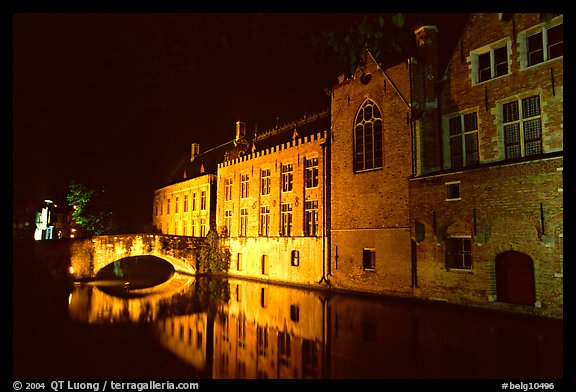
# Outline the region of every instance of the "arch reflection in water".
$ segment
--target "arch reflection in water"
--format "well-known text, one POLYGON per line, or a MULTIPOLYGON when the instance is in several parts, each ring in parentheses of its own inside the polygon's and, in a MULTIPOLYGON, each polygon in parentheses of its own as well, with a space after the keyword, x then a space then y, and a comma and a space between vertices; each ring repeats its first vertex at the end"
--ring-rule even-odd
POLYGON ((91 286, 77 287, 69 312, 93 315, 74 318, 92 323, 98 322, 143 321, 154 330, 157 341, 207 378, 492 378, 496 377, 539 378, 562 378, 562 322, 433 303, 355 296, 281 286, 237 279, 219 279, 197 278, 192 284, 176 293, 144 302, 145 298, 120 299, 110 296, 91 286))

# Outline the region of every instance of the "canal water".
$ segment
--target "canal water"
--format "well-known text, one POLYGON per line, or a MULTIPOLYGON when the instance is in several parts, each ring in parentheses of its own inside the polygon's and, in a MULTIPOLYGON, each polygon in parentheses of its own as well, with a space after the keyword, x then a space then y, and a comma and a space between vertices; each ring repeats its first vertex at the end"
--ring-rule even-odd
POLYGON ((170 271, 165 282, 153 286, 122 290, 119 282, 109 277, 95 282, 68 284, 56 280, 39 265, 25 260, 14 266, 13 378, 39 378, 62 379, 80 378, 195 379, 509 379, 523 380, 560 379, 563 375, 563 321, 414 300, 345 294, 332 291, 314 290, 222 277, 196 277, 170 271))

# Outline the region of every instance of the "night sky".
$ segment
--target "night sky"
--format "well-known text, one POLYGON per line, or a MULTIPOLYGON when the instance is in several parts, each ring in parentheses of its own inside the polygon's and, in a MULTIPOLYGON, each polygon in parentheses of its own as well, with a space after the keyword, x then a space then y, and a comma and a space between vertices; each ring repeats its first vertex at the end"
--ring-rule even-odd
POLYGON ((191 142, 201 143, 201 152, 232 139, 236 120, 246 121, 249 132, 256 127, 262 131, 329 107, 330 100, 325 91, 336 84, 338 75, 347 71, 321 55, 309 44, 309 36, 326 27, 341 29, 352 16, 344 14, 103 14, 40 14, 22 13, 13 15, 13 178, 14 200, 38 202, 48 197, 63 204, 70 180, 81 182, 91 186, 103 186, 132 210, 131 214, 145 220, 150 218, 153 190, 164 185, 164 180, 179 160, 189 153, 191 142))

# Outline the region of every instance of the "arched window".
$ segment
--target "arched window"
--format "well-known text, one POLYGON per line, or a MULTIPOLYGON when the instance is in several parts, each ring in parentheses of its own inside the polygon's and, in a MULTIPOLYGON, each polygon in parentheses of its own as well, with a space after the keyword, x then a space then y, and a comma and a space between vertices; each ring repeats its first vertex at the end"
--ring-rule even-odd
POLYGON ((354 166, 356 172, 378 168, 382 168, 383 163, 382 138, 382 118, 380 110, 373 101, 367 100, 360 108, 356 116, 354 124, 354 134, 355 138, 354 151, 354 166))

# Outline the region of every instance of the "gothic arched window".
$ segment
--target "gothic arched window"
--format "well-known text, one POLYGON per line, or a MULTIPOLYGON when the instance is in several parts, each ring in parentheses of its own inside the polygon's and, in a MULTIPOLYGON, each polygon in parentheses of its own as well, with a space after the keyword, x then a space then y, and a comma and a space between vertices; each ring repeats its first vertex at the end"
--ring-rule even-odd
POLYGON ((366 100, 357 113, 354 124, 354 164, 355 172, 379 168, 383 167, 382 119, 381 112, 375 103, 370 100, 366 100))

